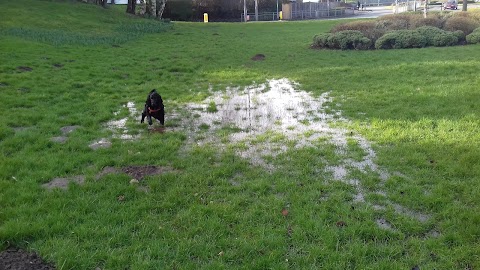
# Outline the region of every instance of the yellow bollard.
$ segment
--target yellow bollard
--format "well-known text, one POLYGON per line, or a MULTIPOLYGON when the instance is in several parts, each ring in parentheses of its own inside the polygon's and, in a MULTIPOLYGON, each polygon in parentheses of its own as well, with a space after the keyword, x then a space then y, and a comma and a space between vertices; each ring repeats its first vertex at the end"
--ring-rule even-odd
POLYGON ((208 13, 204 13, 204 23, 208 23, 208 13))
POLYGON ((282 20, 283 16, 283 12, 281 10, 279 13, 279 20, 282 20))

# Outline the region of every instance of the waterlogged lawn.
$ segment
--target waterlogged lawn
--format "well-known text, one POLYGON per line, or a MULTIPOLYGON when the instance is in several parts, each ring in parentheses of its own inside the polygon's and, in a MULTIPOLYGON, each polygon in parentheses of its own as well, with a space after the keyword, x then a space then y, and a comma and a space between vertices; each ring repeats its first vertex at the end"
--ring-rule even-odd
MULTIPOLYGON (((0 2, 0 250, 13 246, 35 251, 59 269, 166 269, 413 269, 475 269, 480 267, 480 143, 479 46, 380 51, 326 51, 309 49, 313 36, 329 29, 339 21, 319 21, 239 24, 228 23, 160 23, 127 16, 117 8, 104 9, 74 2, 22 1, 0 2), (309 108, 314 114, 284 131, 267 131, 247 140, 232 142, 230 136, 246 131, 238 125, 216 121, 206 124, 202 116, 222 112, 222 104, 203 100, 216 91, 254 89, 270 80, 284 78, 297 83, 293 88, 308 92, 312 99, 326 98, 319 108, 309 108), (157 132, 140 123, 133 110, 141 111, 147 94, 154 87, 162 94, 166 110, 166 128, 157 132), (101 174, 105 167, 128 168, 132 166, 155 166, 165 170, 132 182, 132 176, 124 173, 101 174), (68 189, 49 190, 41 186, 57 178, 78 179, 84 177, 83 184, 70 183, 68 189), (253 155, 241 156, 252 149, 271 150, 261 158, 268 166, 256 163, 253 155), (95 150, 88 146, 101 139, 109 140, 111 146, 95 150), (312 127, 328 123, 327 136, 312 127), (195 111, 190 104, 204 102, 205 111, 195 111), (313 128, 301 134, 295 133, 300 125, 313 128), (124 123, 121 130, 107 127, 111 123, 124 123), (124 140, 121 136, 125 129, 135 140, 124 140), (263 61, 251 60, 257 54, 266 55, 263 61), (305 137, 309 145, 297 146, 305 137), (51 139, 64 136, 65 142, 51 139), (320 111, 328 117, 315 116, 320 111)), ((272 119, 274 126, 281 126, 284 119, 272 119)), ((242 112, 242 104, 232 110, 242 112)))

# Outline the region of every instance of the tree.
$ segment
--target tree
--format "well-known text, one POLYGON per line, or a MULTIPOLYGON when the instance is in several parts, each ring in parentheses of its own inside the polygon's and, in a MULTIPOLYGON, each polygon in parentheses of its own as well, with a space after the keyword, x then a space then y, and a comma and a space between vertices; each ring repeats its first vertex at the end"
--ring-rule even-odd
POLYGON ((462 9, 462 11, 467 11, 467 0, 463 0, 462 9))
POLYGON ((127 6, 126 13, 133 14, 135 14, 136 4, 136 0, 128 0, 127 6))
POLYGON ((164 12, 167 0, 161 0, 161 3, 158 4, 161 4, 156 6, 159 6, 158 10, 156 14, 158 19, 161 19, 163 15, 163 11, 164 12))

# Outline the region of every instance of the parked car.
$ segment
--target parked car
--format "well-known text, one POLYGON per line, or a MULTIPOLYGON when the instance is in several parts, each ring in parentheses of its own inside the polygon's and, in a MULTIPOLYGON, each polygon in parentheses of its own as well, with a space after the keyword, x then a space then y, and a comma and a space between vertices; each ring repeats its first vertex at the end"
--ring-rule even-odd
POLYGON ((443 9, 452 9, 450 10, 456 9, 454 10, 458 9, 458 4, 456 0, 448 0, 448 1, 444 3, 443 7, 445 8, 443 9))

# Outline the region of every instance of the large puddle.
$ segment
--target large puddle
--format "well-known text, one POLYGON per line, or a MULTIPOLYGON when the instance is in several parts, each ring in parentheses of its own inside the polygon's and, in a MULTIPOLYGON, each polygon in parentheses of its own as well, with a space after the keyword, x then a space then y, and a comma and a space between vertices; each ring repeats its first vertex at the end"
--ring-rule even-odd
POLYGON ((237 154, 248 159, 255 165, 261 165, 268 169, 274 169, 265 161, 264 157, 275 156, 288 150, 286 142, 296 148, 309 146, 320 138, 327 138, 338 147, 340 152, 347 144, 345 130, 330 128, 330 121, 343 121, 339 113, 327 113, 328 104, 331 100, 326 92, 316 99, 304 91, 296 91, 298 85, 286 79, 279 80, 271 80, 264 84, 248 87, 244 89, 230 88, 224 92, 216 93, 201 104, 189 104, 188 108, 193 114, 193 120, 183 124, 194 128, 190 135, 196 137, 194 141, 198 144, 210 143, 215 140, 215 144, 227 147, 228 145, 241 143, 245 146, 236 150, 237 154), (225 130, 226 126, 231 131, 226 142, 223 137, 222 143, 218 144, 218 136, 205 136, 205 139, 199 139, 198 131, 208 129, 210 133, 225 130))
MULTIPOLYGON (((274 157, 291 149, 307 147, 315 147, 319 141, 334 145, 336 154, 341 160, 331 164, 327 159, 324 164, 325 172, 331 174, 332 181, 340 181, 355 188, 356 192, 353 196, 353 203, 366 203, 376 211, 385 212, 388 207, 400 215, 405 215, 424 224, 430 219, 429 215, 412 211, 389 200, 384 189, 384 183, 392 175, 376 164, 376 154, 370 142, 365 138, 346 129, 337 127, 339 122, 348 123, 340 111, 330 107, 333 102, 328 91, 315 98, 307 92, 298 90, 299 85, 286 79, 271 80, 264 84, 242 88, 230 88, 223 92, 216 92, 200 104, 188 104, 187 109, 192 116, 183 120, 181 125, 188 135, 190 145, 200 145, 211 144, 220 149, 234 149, 236 154, 248 160, 254 165, 261 166, 270 171, 277 169, 269 161, 274 157), (368 204, 367 198, 370 193, 362 186, 362 182, 354 177, 354 173, 361 173, 369 176, 374 175, 380 180, 377 191, 371 193, 385 197, 385 205, 368 204), (349 146, 353 142, 362 157, 351 158, 349 146)), ((382 219, 377 223, 381 229, 391 229, 388 220, 382 219)))

